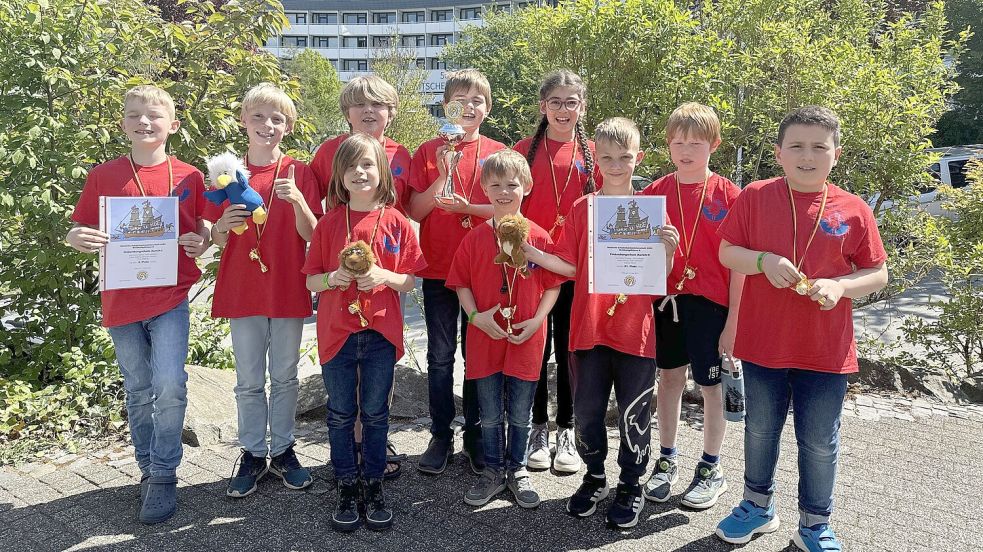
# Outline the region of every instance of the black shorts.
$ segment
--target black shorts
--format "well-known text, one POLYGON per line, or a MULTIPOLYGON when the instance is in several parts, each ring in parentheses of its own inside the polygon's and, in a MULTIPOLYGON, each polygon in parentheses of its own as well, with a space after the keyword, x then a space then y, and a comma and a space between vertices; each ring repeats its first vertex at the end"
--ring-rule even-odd
POLYGON ((657 299, 654 304, 655 312, 656 347, 656 362, 659 369, 676 369, 690 365, 694 381, 701 386, 713 386, 720 383, 720 370, 721 360, 718 350, 719 339, 726 322, 728 309, 702 296, 686 294, 674 296, 678 314, 678 322, 673 322, 673 306, 671 301, 665 301, 663 311, 658 310, 664 299, 657 299))

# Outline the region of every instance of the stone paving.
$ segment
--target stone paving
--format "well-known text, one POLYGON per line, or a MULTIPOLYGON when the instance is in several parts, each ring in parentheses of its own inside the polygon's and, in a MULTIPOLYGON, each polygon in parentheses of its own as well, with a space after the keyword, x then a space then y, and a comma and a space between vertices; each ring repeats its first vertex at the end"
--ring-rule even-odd
MULTIPOLYGON (((544 501, 537 510, 522 510, 505 494, 481 509, 464 505, 462 495, 473 479, 459 453, 443 476, 427 476, 416 471, 414 463, 427 444, 427 419, 394 421, 393 441, 410 456, 402 477, 386 487, 397 517, 394 530, 382 534, 363 530, 345 536, 330 529, 330 512, 335 496, 321 411, 303 418, 298 425, 298 452, 303 463, 314 468, 316 482, 306 491, 290 491, 271 477, 262 481, 258 493, 243 499, 226 499, 224 486, 239 452, 233 442, 186 448, 180 475, 178 514, 168 523, 147 527, 138 523, 138 470, 125 443, 107 449, 0 468, 0 549, 7 550, 390 550, 406 551, 471 550, 655 550, 676 551, 733 550, 711 534, 717 522, 740 497, 742 460, 742 424, 732 424, 725 444, 724 465, 731 487, 714 509, 702 512, 681 509, 678 495, 685 490, 684 476, 668 504, 647 504, 637 528, 619 532, 606 529, 602 517, 610 498, 593 518, 577 520, 564 513, 565 500, 579 484, 580 475, 561 476, 545 471, 532 474, 544 501)), ((843 425, 843 445, 833 524, 850 551, 980 550, 980 504, 983 494, 975 483, 976 461, 983 453, 983 409, 863 395, 847 400, 843 425)), ((754 539, 745 550, 795 550, 789 540, 797 519, 795 449, 791 427, 786 427, 778 475, 777 502, 783 523, 778 532, 754 539)), ((686 404, 686 423, 680 425, 681 470, 692 470, 701 449, 699 408, 686 404)), ((611 449, 617 446, 616 429, 609 433, 611 449)), ((611 454, 608 476, 618 474, 611 454)))

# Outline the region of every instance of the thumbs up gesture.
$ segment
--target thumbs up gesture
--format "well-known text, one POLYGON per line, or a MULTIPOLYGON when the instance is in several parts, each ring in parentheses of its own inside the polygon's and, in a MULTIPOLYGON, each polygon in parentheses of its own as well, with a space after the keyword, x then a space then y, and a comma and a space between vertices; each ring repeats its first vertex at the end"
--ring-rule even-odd
POLYGON ((274 191, 277 197, 292 204, 298 204, 304 200, 304 196, 299 190, 295 181, 295 166, 292 162, 288 167, 287 178, 278 178, 274 180, 274 191))

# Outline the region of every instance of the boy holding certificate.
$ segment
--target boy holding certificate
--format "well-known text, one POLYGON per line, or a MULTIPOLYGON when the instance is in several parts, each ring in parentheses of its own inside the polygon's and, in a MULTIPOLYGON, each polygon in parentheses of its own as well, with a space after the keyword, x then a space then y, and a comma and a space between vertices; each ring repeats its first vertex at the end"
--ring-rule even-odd
POLYGON ((799 549, 810 552, 840 550, 841 544, 829 526, 840 441, 840 418, 849 374, 858 371, 851 301, 882 289, 887 283, 886 255, 872 211, 862 199, 827 181, 841 153, 839 120, 831 110, 813 105, 790 112, 780 124, 775 154, 785 176, 751 183, 742 192, 719 230, 722 239, 719 256, 723 265, 746 276, 734 353, 743 360, 746 400, 744 499, 718 526, 715 534, 728 543, 747 543, 755 534, 775 531, 780 526, 774 503, 775 477, 781 435, 790 406, 794 402, 794 429, 798 446, 799 496, 799 525, 792 538, 799 549))
POLYGON ((195 261, 209 246, 209 225, 202 218, 204 207, 204 176, 194 167, 166 154, 166 140, 179 129, 173 100, 167 92, 154 86, 144 85, 131 88, 124 97, 124 115, 120 125, 132 144, 128 155, 98 165, 91 170, 72 216, 75 224, 66 237, 69 246, 86 253, 94 253, 107 244, 110 236, 98 229, 100 197, 175 196, 179 198, 179 244, 185 252, 178 257, 177 286, 109 290, 101 293, 103 321, 113 341, 125 388, 128 419, 137 462, 142 474, 140 520, 145 523, 158 523, 169 519, 176 510, 176 471, 183 454, 181 439, 187 399, 185 362, 188 352, 189 324, 188 290, 199 278, 201 273, 195 261))
MULTIPOLYGON (((654 319, 651 296, 590 293, 588 285, 588 199, 591 195, 628 196, 634 194, 630 179, 642 156, 638 127, 629 119, 613 118, 602 122, 595 131, 596 161, 605 182, 602 190, 578 199, 573 205, 553 255, 527 247, 532 262, 563 275, 576 278, 570 328, 571 372, 574 396, 578 452, 588 468, 580 488, 568 499, 567 512, 578 517, 588 517, 596 511, 596 504, 610 494, 603 465, 607 454, 607 433, 604 421, 610 392, 614 388, 619 411, 620 443, 618 461, 621 471, 615 499, 607 514, 607 521, 613 528, 629 528, 636 525, 644 504, 643 494, 639 479, 645 472, 650 449, 651 402, 656 371, 654 319)), ((668 224, 656 230, 665 245, 667 270, 671 266, 678 240, 677 230, 668 224)))

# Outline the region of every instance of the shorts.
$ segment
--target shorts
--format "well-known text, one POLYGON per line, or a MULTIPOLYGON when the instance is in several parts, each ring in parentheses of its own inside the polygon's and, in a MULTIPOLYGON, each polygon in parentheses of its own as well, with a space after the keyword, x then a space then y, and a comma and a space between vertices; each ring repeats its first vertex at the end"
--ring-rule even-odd
POLYGON ((673 307, 672 300, 656 299, 655 304, 656 360, 658 368, 670 370, 684 367, 689 364, 694 381, 701 386, 713 386, 720 383, 720 370, 721 360, 718 350, 719 339, 726 322, 728 309, 702 296, 685 294, 674 296, 678 315, 678 322, 673 322, 673 307), (660 304, 665 307, 660 311, 660 304))

